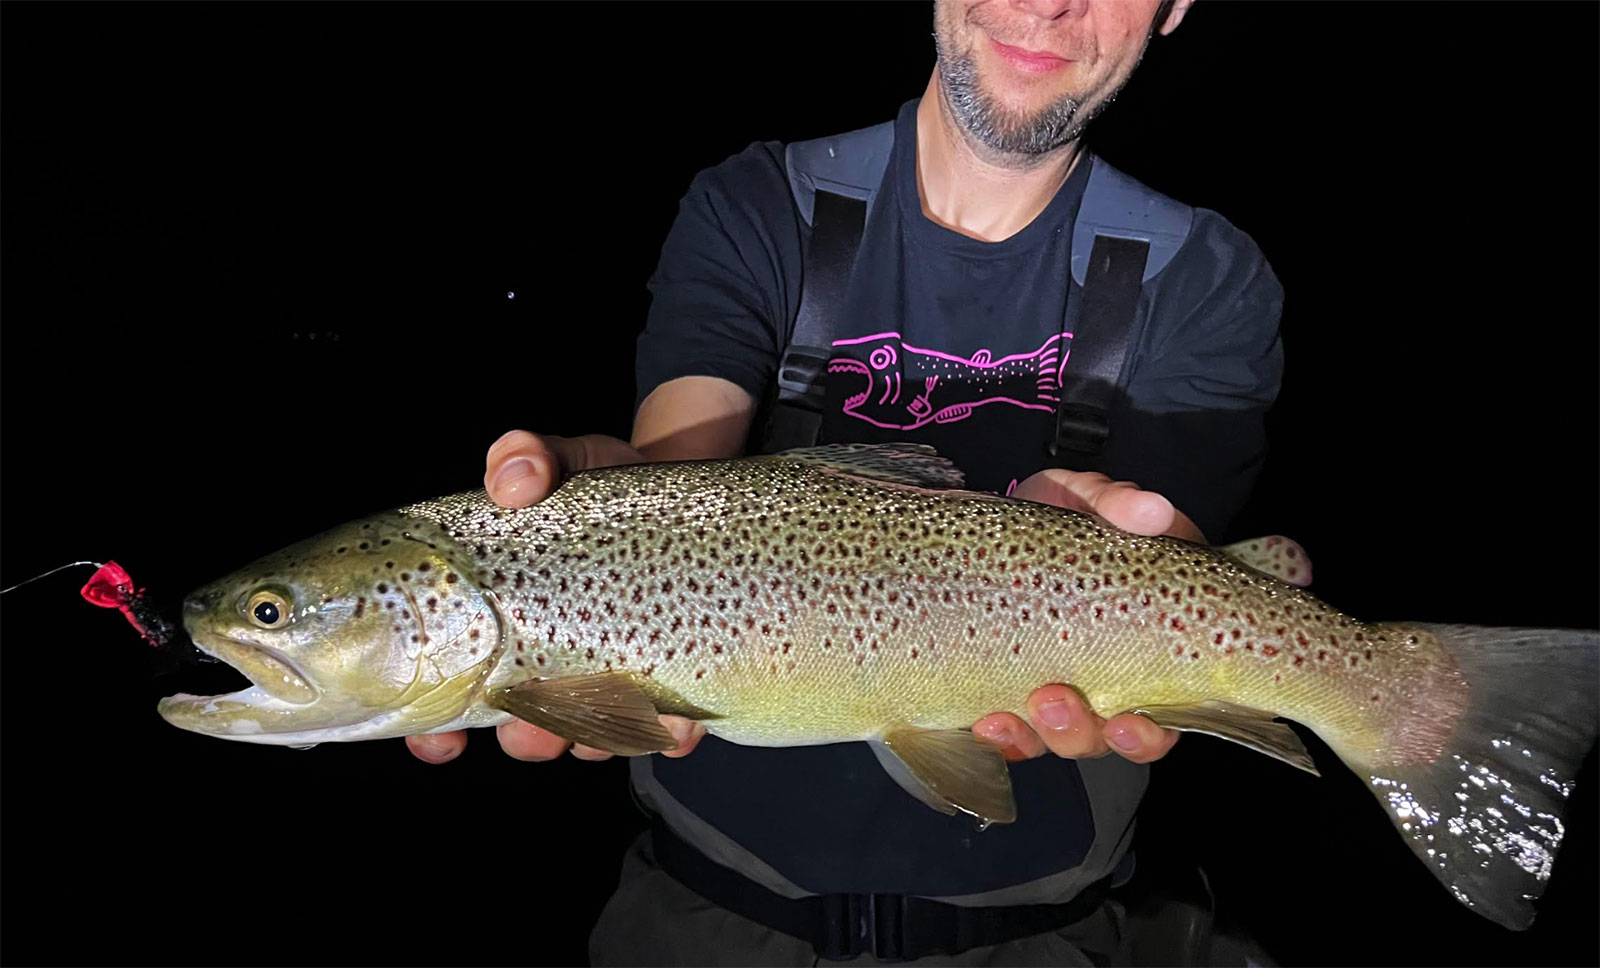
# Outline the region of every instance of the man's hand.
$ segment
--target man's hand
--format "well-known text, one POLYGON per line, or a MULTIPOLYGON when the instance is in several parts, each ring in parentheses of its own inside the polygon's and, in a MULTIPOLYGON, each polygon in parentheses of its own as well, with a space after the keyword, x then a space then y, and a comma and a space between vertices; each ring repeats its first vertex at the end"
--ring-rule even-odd
MULTIPOLYGON (((501 437, 489 450, 484 482, 492 501, 507 508, 523 508, 546 498, 566 476, 584 469, 645 461, 645 457, 623 440, 599 435, 566 438, 513 431, 501 437)), ((498 726, 497 735, 504 751, 515 758, 530 761, 551 760, 568 750, 581 759, 595 760, 610 759, 611 753, 572 743, 518 719, 498 726)), ((405 737, 412 754, 430 763, 445 763, 462 753, 468 738, 465 730, 405 737)), ((681 745, 664 756, 683 756, 692 750, 704 733, 704 727, 686 718, 662 715, 659 720, 681 745)))
MULTIPOLYGON (((1009 760, 1029 759, 1050 752, 1069 758, 1097 757, 1113 751, 1136 763, 1149 763, 1162 757, 1172 748, 1181 733, 1161 728, 1144 717, 1132 714, 1117 715, 1108 721, 1097 716, 1071 687, 1057 684, 1035 690, 1028 699, 1029 724, 1009 713, 997 713, 980 720, 972 729, 980 737, 1002 748, 1009 760)), ((1011 496, 1095 514, 1121 529, 1147 535, 1168 535, 1203 543, 1206 539, 1192 521, 1161 495, 1141 490, 1136 484, 1112 481, 1103 474, 1046 469, 1026 479, 1013 491, 1011 496)))

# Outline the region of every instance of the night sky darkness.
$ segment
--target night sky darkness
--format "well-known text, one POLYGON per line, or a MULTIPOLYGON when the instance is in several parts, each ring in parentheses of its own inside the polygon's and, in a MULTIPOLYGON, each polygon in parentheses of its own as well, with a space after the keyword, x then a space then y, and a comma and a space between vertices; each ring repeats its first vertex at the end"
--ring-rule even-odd
MULTIPOLYGON (((478 484, 485 448, 506 429, 627 434, 634 341, 649 303, 645 283, 688 180, 755 140, 813 138, 879 122, 922 91, 933 62, 929 5, 8 5, 3 14, 3 586, 76 558, 116 559, 166 603, 261 554, 360 514, 478 484)), ((1204 0, 1174 37, 1156 41, 1134 81, 1089 135, 1108 160, 1171 195, 1221 212, 1259 241, 1286 288, 1287 381, 1271 420, 1272 456, 1241 533, 1287 533, 1310 550, 1322 598, 1361 617, 1502 625, 1597 626, 1596 6, 1592 4, 1239 4, 1204 0)), ((644 824, 626 792, 624 763, 512 762, 485 731, 448 767, 422 765, 397 741, 323 746, 309 752, 226 743, 168 728, 154 713, 161 694, 206 690, 206 676, 155 677, 151 653, 119 618, 76 599, 87 568, 3 599, 4 957, 12 963, 569 963, 583 960, 587 930, 614 884, 623 847, 644 824)), ((1284 964, 1595 964, 1596 772, 1592 753, 1572 804, 1568 841, 1533 931, 1514 936, 1464 910, 1417 864, 1358 780, 1313 746, 1328 775, 1319 780, 1218 741, 1192 736, 1155 772, 1140 848, 1203 863, 1229 916, 1284 964)))

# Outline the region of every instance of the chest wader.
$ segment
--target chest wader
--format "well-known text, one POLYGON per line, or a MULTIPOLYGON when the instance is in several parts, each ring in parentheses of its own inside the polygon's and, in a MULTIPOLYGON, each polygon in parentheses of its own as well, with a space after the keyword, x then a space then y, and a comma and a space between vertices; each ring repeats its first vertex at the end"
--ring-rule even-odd
MULTIPOLYGON (((635 785, 656 816, 652 837, 657 861, 666 872, 715 904, 787 934, 811 941, 820 957, 840 961, 868 953, 882 960, 909 960, 937 953, 952 954, 1062 928, 1101 907, 1111 888, 1132 876, 1132 852, 1117 869, 1062 904, 984 903, 978 894, 953 904, 899 894, 835 894, 796 896, 791 883, 681 809, 648 773, 648 764, 634 763, 635 785), (681 838, 659 820, 663 806, 694 833, 681 838)), ((1081 161, 1093 165, 1073 230, 1069 297, 1063 331, 1071 333, 1071 355, 1050 440, 1042 441, 1048 466, 1096 470, 1110 430, 1109 416, 1114 395, 1126 379, 1127 353, 1137 338, 1137 310, 1143 289, 1167 265, 1189 234, 1194 210, 1153 191, 1088 154, 1081 161)), ((751 449, 764 453, 816 445, 822 430, 826 370, 841 329, 848 282, 894 147, 893 121, 843 135, 787 146, 785 167, 796 204, 812 233, 804 255, 801 303, 780 359, 776 384, 751 449)), ((1135 956, 1167 964, 1203 964, 1210 942, 1212 904, 1203 873, 1191 868, 1170 881, 1177 889, 1128 897, 1135 956)))

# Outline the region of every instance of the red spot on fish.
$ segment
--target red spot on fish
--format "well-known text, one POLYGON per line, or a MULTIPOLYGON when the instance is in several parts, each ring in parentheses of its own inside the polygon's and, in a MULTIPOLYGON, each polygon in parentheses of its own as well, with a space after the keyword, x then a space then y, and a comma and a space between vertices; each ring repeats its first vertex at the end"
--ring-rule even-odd
POLYGON ((1200 653, 1197 651, 1193 651, 1190 656, 1192 660, 1196 660, 1200 657, 1200 653))
POLYGON ((1214 638, 1214 645, 1222 645, 1224 641, 1224 633, 1218 632, 1214 638))
POLYGON ((1268 658, 1275 657, 1279 651, 1276 647, 1269 645, 1264 645, 1262 649, 1262 654, 1268 658))
POLYGON ((1293 663, 1294 666, 1298 666, 1302 664, 1305 658, 1304 656, 1295 656, 1293 663))

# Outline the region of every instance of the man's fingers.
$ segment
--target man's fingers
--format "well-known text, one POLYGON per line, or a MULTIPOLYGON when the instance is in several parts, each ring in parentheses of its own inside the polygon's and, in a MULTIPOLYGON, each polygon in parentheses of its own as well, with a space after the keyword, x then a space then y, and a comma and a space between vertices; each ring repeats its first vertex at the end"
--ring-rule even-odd
POLYGON ((1098 472, 1078 472, 1060 469, 1048 469, 1032 475, 1016 488, 1012 496, 1098 515, 1117 527, 1134 533, 1148 535, 1169 535, 1204 543, 1205 537, 1189 518, 1180 512, 1162 495, 1142 489, 1132 482, 1114 481, 1098 472))
POLYGON ((568 741, 520 720, 512 720, 497 727, 497 734, 503 751, 517 760, 540 762, 552 760, 560 756, 569 746, 568 741))
POLYGON ((1107 721, 1103 733, 1111 749, 1135 763, 1149 763, 1161 758, 1171 750, 1181 735, 1179 731, 1163 729, 1145 717, 1133 714, 1121 714, 1107 721))
POLYGON ((603 761, 611 758, 614 754, 581 744, 574 744, 570 751, 573 756, 579 759, 587 761, 603 761))
POLYGON ((1159 535, 1168 533, 1175 521, 1176 511, 1172 504, 1162 495, 1142 490, 1135 485, 1125 482, 1113 482, 1098 491, 1094 502, 1097 513, 1122 529, 1144 535, 1159 535))
POLYGON ((662 755, 672 758, 682 757, 693 751, 706 733, 704 726, 698 722, 683 717, 663 715, 659 717, 663 725, 680 745, 675 750, 665 751, 662 755))
POLYGON ((1029 696, 1028 706, 1032 728, 1047 747, 1057 755, 1072 758, 1084 758, 1101 756, 1110 751, 1102 735, 1103 721, 1090 711, 1075 691, 1063 685, 1051 685, 1036 690, 1029 696))
POLYGON ((539 435, 520 430, 506 433, 491 446, 486 461, 485 486, 492 500, 504 507, 521 508, 541 500, 557 487, 567 475, 586 468, 588 461, 586 447, 581 438, 566 438, 548 435, 539 435))
POLYGON ((412 754, 426 762, 438 764, 447 762, 459 756, 466 746, 467 738, 464 729, 445 733, 412 735, 405 738, 406 744, 412 754))
POLYGON ((979 737, 1000 748, 1008 761, 1032 759, 1043 754, 1049 750, 1039 736, 1018 717, 1009 713, 996 713, 984 718, 974 725, 973 730, 979 737))

